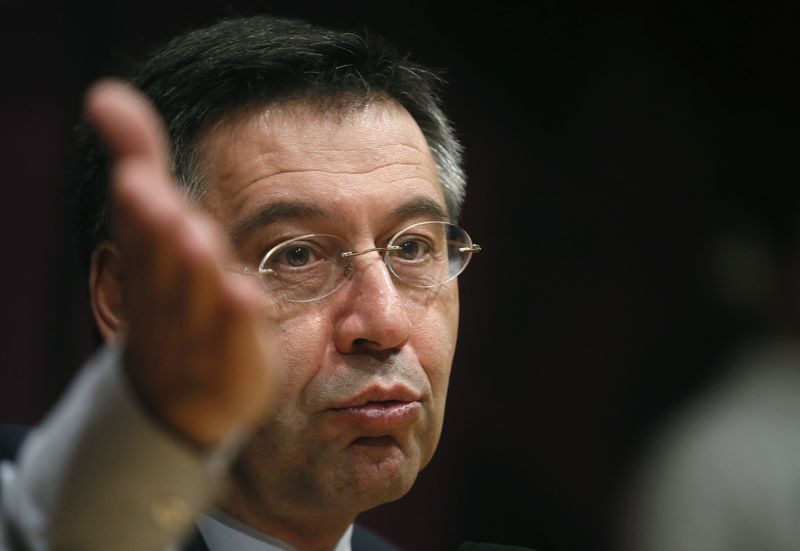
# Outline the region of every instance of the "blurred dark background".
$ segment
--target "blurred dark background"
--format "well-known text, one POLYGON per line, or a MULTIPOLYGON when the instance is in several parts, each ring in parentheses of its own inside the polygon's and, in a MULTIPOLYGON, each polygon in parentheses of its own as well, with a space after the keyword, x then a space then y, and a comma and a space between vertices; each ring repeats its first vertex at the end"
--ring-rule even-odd
POLYGON ((91 326, 82 277, 71 238, 65 188, 71 153, 71 129, 79 118, 83 91, 97 77, 120 73, 174 33, 227 16, 267 12, 339 27, 370 29, 391 39, 420 62, 447 69, 447 105, 466 147, 470 187, 462 224, 485 249, 462 278, 462 324, 443 440, 437 456, 407 498, 365 515, 365 520, 408 549, 452 549, 464 539, 517 543, 550 551, 613 548, 614 520, 622 491, 648 441, 672 411, 710 382, 734 347, 767 331, 793 332, 798 303, 795 264, 800 165, 793 84, 798 63, 795 11, 775 3, 726 4, 720 9, 687 0, 636 7, 567 1, 491 2, 468 8, 462 3, 411 2, 233 1, 156 2, 151 0, 61 4, 0 0, 0 226, 3 306, 0 312, 0 422, 33 423, 42 417, 91 350, 91 326))

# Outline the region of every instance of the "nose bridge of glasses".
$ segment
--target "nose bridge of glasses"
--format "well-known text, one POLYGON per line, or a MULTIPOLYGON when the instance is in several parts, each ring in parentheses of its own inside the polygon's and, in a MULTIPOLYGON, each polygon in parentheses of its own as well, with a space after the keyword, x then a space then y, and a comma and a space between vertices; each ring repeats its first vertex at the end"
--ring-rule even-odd
MULTIPOLYGON (((384 254, 390 252, 400 250, 401 247, 393 245, 388 245, 385 247, 374 247, 359 251, 349 251, 341 252, 340 255, 341 259, 345 260, 349 260, 345 266, 344 274, 346 278, 350 278, 353 274, 355 270, 355 264, 352 259, 356 257, 362 256, 372 252, 376 252, 384 254)), ((385 261, 385 259, 382 255, 381 259, 385 261)))
POLYGON ((352 251, 342 252, 341 255, 342 258, 349 258, 364 255, 371 252, 380 252, 382 253, 400 250, 401 247, 394 245, 389 245, 385 247, 375 247, 371 248, 361 251, 352 251))
MULTIPOLYGON (((379 253, 381 271, 385 271, 386 282, 397 279, 396 275, 387 263, 386 254, 403 249, 401 247, 390 244, 384 247, 373 247, 359 251, 348 251, 340 253, 340 258, 346 262, 343 273, 345 279, 349 279, 354 276, 356 269, 355 258, 366 255, 373 252, 379 253)), ((363 265, 359 271, 364 273, 373 271, 378 265, 372 265, 377 259, 373 259, 367 263, 372 266, 363 265)), ((395 280, 392 285, 397 285, 395 280)))

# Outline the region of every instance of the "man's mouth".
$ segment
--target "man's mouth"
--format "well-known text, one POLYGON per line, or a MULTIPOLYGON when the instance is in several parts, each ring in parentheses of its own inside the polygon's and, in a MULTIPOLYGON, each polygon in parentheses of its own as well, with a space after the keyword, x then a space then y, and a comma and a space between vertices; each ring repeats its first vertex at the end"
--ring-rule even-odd
POLYGON ((414 422, 421 415, 422 407, 419 396, 405 386, 396 386, 390 388, 372 387, 335 407, 331 408, 332 412, 346 422, 351 423, 362 430, 385 432, 400 428, 414 422))

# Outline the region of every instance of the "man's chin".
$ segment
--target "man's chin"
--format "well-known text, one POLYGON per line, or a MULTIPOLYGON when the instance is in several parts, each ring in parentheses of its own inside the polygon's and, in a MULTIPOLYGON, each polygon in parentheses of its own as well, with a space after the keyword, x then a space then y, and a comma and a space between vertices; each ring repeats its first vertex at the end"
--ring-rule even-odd
POLYGON ((350 465, 350 490, 356 499, 363 502, 366 509, 400 498, 408 492, 416 479, 420 466, 417 454, 411 456, 399 446, 395 440, 388 436, 366 437, 355 439, 348 447, 346 451, 350 465))

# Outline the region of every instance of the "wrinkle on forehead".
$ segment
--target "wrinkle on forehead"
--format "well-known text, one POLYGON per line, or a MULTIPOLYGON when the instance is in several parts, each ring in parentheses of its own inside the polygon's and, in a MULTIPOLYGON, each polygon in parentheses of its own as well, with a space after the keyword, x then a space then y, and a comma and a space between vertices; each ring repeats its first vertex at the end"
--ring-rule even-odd
POLYGON ((312 202, 323 193, 330 199, 338 197, 345 202, 368 190, 364 185, 369 183, 371 192, 381 188, 383 193, 404 193, 420 186, 433 192, 437 200, 445 201, 431 152, 420 129, 405 108, 392 101, 380 101, 333 114, 308 104, 269 105, 239 113, 211 129, 200 144, 208 187, 201 201, 220 221, 230 222, 256 207, 268 193, 273 200, 302 195, 312 202))
POLYGON ((342 106, 332 110, 306 102, 295 101, 248 108, 228 116, 204 132, 199 141, 201 164, 206 174, 212 173, 214 181, 227 181, 241 166, 207 166, 207 160, 223 158, 220 149, 225 149, 227 158, 246 159, 261 166, 251 167, 254 179, 263 179, 278 173, 308 171, 362 174, 390 165, 403 164, 418 164, 420 156, 430 157, 430 153, 425 138, 413 119, 402 106, 390 99, 363 104, 342 106), (396 136, 399 121, 404 122, 406 141, 391 142, 381 137, 396 136), (351 127, 355 124, 368 131, 353 135, 351 127), (346 139, 337 140, 337 135, 346 135, 346 139), (311 125, 315 128, 314 132, 306 131, 311 125), (291 165, 286 164, 286 159, 291 159, 291 165), (243 135, 253 139, 241 139, 243 135))

